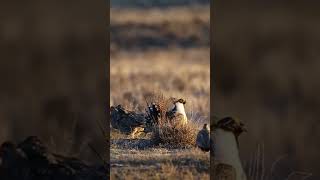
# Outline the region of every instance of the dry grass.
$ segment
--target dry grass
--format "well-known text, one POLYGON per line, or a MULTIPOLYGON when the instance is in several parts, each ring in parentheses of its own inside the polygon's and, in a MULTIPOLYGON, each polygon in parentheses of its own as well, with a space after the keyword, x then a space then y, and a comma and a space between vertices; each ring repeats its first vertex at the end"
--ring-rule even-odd
POLYGON ((203 179, 209 179, 209 154, 193 148, 189 149, 178 149, 156 148, 149 148, 144 150, 131 148, 127 149, 117 148, 111 148, 111 179, 125 179, 129 178, 136 179, 203 179))
POLYGON ((187 147, 183 148, 179 147, 170 147, 163 145, 155 145, 151 138, 152 134, 148 134, 145 136, 133 139, 129 136, 112 129, 111 136, 110 160, 111 166, 111 179, 188 179, 209 179, 209 153, 205 153, 193 147, 187 147))
POLYGON ((192 123, 187 123, 189 124, 184 125, 180 123, 170 123, 168 122, 159 127, 156 127, 153 133, 152 139, 155 144, 159 144, 168 145, 173 147, 177 147, 194 146, 196 137, 199 130, 200 129, 197 129, 198 126, 192 123))
MULTIPOLYGON (((153 8, 149 8, 144 10, 138 9, 123 9, 113 8, 110 13, 111 17, 111 22, 114 24, 122 24, 133 23, 140 24, 138 23, 153 24, 159 24, 164 22, 171 23, 177 22, 178 23, 184 23, 189 24, 196 20, 207 22, 209 19, 208 15, 209 11, 209 7, 205 6, 196 6, 192 7, 178 7, 180 8, 175 7, 163 9, 153 8), (118 16, 121 12, 122 16, 118 16), (148 14, 148 16, 145 15, 148 14)), ((196 28, 198 27, 193 27, 196 28)))
POLYGON ((124 104, 127 108, 140 111, 144 111, 145 105, 145 97, 156 92, 161 91, 164 95, 169 97, 172 96, 187 99, 186 109, 190 112, 195 112, 200 113, 203 118, 208 120, 210 101, 210 79, 209 56, 209 48, 192 49, 185 51, 175 48, 168 50, 147 50, 143 52, 124 52, 122 51, 111 57, 111 70, 110 74, 111 78, 111 105, 124 104))
POLYGON ((252 155, 251 159, 244 164, 244 166, 248 179, 253 180, 274 180, 278 179, 293 180, 304 180, 308 178, 312 177, 313 174, 308 172, 292 169, 290 166, 285 172, 281 167, 281 163, 285 162, 287 160, 288 156, 287 154, 277 157, 273 162, 270 168, 267 168, 266 166, 264 145, 262 144, 263 145, 258 144, 257 147, 256 151, 252 153, 252 155))
POLYGON ((157 167, 149 167, 151 166, 136 168, 131 167, 129 168, 124 167, 118 168, 112 168, 111 177, 111 179, 158 179, 179 180, 205 179, 209 179, 209 175, 206 173, 198 173, 197 169, 193 167, 187 168, 176 168, 179 167, 169 162, 161 164, 157 167))

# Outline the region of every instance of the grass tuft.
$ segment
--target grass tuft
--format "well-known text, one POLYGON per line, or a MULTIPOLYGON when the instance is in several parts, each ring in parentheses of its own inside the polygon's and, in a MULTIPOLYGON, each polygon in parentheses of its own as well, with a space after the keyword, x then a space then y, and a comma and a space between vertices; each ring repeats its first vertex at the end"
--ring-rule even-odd
POLYGON ((168 122, 163 124, 162 124, 157 127, 154 128, 153 133, 151 140, 157 145, 161 144, 164 145, 169 145, 169 147, 178 148, 191 146, 195 146, 195 142, 197 133, 197 127, 194 123, 190 122, 185 125, 184 125, 180 123, 168 122))

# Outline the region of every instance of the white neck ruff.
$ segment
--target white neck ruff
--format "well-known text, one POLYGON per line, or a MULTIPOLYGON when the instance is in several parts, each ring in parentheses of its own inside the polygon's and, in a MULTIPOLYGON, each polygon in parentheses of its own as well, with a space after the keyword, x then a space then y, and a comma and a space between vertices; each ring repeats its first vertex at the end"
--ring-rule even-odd
POLYGON ((187 118, 184 106, 184 104, 179 102, 176 102, 175 105, 176 112, 177 114, 181 114, 183 116, 182 123, 185 124, 187 123, 187 118))
POLYGON ((237 180, 242 180, 246 179, 246 178, 242 165, 239 155, 239 152, 237 142, 235 136, 232 132, 226 131, 222 129, 217 129, 212 133, 213 137, 212 138, 213 142, 214 160, 215 164, 222 163, 230 165, 234 167, 236 171, 237 176, 237 180))

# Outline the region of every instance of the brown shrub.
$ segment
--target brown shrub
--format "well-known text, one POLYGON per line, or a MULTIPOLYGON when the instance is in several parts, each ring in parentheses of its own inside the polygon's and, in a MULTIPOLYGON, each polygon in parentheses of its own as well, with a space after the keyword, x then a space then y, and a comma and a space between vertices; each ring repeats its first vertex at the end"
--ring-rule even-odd
MULTIPOLYGON (((177 116, 172 119, 166 115, 170 109, 170 104, 171 106, 174 98, 168 98, 161 93, 156 93, 146 97, 146 101, 148 105, 152 104, 156 104, 158 116, 154 118, 156 122, 151 130, 153 132, 151 139, 156 146, 160 144, 164 145, 168 145, 171 147, 182 147, 191 146, 195 145, 195 141, 197 133, 198 127, 195 123, 189 120, 187 124, 181 124, 181 119, 180 121, 181 116, 177 116)), ((153 113, 148 112, 151 114, 153 113)))
POLYGON ((154 128, 153 130, 153 134, 151 138, 154 143, 157 144, 168 145, 173 148, 178 147, 183 147, 194 146, 197 133, 197 127, 194 123, 189 121, 188 123, 184 125, 180 123, 171 122, 167 122, 154 128))

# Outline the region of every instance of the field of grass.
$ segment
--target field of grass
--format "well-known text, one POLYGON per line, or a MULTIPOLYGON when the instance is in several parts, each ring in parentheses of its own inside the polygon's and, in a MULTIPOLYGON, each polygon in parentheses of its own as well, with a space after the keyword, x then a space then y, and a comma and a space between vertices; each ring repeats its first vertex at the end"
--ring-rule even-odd
MULTIPOLYGON (((115 106, 121 103, 125 108, 139 112, 145 112, 146 104, 145 97, 155 93, 161 93, 167 97, 185 98, 187 102, 185 106, 188 118, 197 124, 197 131, 204 122, 209 123, 210 91, 209 22, 209 7, 180 7, 161 9, 152 8, 146 9, 123 9, 119 8, 111 9, 111 46, 110 81, 111 85, 110 104, 115 106)), ((111 147, 110 151, 111 169, 111 179, 209 179, 209 153, 205 153, 193 147, 176 148, 159 145, 155 146, 151 141, 151 133, 134 138, 111 128, 111 147)))

